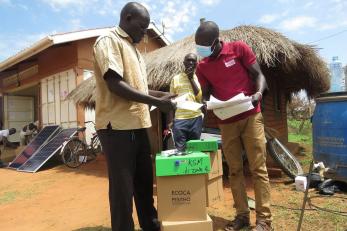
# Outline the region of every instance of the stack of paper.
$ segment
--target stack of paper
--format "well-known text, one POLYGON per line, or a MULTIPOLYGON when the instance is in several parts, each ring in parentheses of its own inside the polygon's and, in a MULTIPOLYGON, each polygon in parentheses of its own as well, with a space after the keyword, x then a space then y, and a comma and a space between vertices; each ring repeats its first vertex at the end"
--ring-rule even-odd
POLYGON ((203 106, 202 104, 191 101, 188 101, 188 94, 185 94, 175 98, 173 101, 177 103, 177 108, 182 109, 194 111, 196 111, 202 107, 203 106))
POLYGON ((211 96, 210 101, 207 102, 207 109, 209 110, 213 110, 214 113, 219 119, 224 120, 244 112, 250 110, 254 108, 252 104, 252 98, 248 96, 245 96, 244 93, 241 93, 226 101, 221 101, 211 96))
MULTIPOLYGON (((176 103, 176 107, 180 109, 190 110, 192 111, 196 111, 202 107, 204 105, 202 104, 191 101, 188 100, 188 93, 187 93, 180 96, 179 96, 172 100, 172 101, 176 103)), ((152 110, 156 109, 156 106, 151 106, 150 111, 154 111, 152 110)))

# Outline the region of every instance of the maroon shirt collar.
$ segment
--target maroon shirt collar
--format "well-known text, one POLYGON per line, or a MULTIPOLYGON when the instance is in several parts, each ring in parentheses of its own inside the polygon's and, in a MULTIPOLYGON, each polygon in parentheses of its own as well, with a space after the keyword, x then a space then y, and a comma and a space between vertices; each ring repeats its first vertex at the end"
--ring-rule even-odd
POLYGON ((228 54, 229 53, 229 49, 227 48, 229 48, 224 41, 221 41, 222 45, 222 48, 219 55, 216 57, 218 57, 223 54, 228 54))
POLYGON ((229 51, 228 47, 224 41, 220 41, 222 45, 222 48, 220 52, 217 57, 214 58, 208 57, 206 59, 207 62, 219 59, 221 55, 224 55, 229 53, 229 51))

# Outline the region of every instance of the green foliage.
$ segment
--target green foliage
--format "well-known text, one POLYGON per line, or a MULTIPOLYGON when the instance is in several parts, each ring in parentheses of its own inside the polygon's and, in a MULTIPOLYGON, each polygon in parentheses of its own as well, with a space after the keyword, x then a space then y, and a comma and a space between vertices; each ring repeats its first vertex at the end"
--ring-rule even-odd
POLYGON ((310 120, 299 120, 289 119, 287 120, 289 132, 294 133, 301 133, 306 134, 311 133, 312 128, 312 124, 311 124, 310 120))
POLYGON ((309 166, 312 160, 312 125, 310 121, 305 121, 304 125, 301 130, 299 129, 302 124, 302 121, 289 119, 287 122, 288 122, 288 141, 290 142, 299 143, 301 150, 300 152, 302 156, 299 159, 300 163, 305 171, 308 171, 309 166))
POLYGON ((297 120, 293 120, 291 119, 287 121, 288 125, 288 138, 289 142, 294 142, 304 144, 312 144, 312 125, 310 121, 308 120, 303 121, 297 120))
POLYGON ((301 143, 308 144, 312 144, 312 135, 300 134, 293 133, 289 133, 288 136, 289 143, 290 142, 301 143))

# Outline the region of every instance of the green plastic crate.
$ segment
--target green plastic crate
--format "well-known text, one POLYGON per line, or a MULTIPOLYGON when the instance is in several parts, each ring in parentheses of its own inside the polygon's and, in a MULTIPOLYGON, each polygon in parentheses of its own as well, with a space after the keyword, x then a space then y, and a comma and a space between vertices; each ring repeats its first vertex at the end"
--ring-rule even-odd
POLYGON ((211 138, 211 139, 191 140, 186 143, 187 149, 189 151, 197 151, 204 152, 217 151, 218 149, 218 144, 217 139, 215 139, 211 138))
POLYGON ((206 174, 210 172, 210 156, 204 153, 200 152, 193 152, 189 154, 181 156, 176 156, 164 157, 157 153, 156 160, 156 176, 172 176, 181 175, 202 174, 206 174))

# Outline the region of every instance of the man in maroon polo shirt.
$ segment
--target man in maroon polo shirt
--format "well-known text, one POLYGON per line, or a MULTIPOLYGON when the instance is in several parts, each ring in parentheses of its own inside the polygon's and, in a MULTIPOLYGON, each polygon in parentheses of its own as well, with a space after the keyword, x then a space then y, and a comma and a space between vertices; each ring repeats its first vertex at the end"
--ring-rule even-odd
POLYGON ((202 87, 203 95, 203 99, 207 101, 211 95, 220 100, 224 101, 229 99, 240 93, 244 93, 247 96, 251 96, 254 109, 245 112, 224 120, 219 120, 219 126, 221 130, 223 151, 228 163, 230 172, 230 182, 237 215, 233 221, 224 228, 228 231, 239 230, 250 225, 250 221, 249 217, 250 211, 248 207, 247 197, 243 172, 242 149, 245 149, 253 179, 255 193, 256 207, 256 217, 257 221, 254 230, 259 231, 272 230, 271 223, 270 198, 270 187, 268 175, 266 167, 266 151, 264 129, 264 123, 260 107, 260 102, 264 91, 267 87, 266 81, 256 60, 256 56, 248 45, 241 41, 229 42, 231 43, 224 42, 219 39, 219 28, 213 21, 207 21, 202 23, 197 30, 195 36, 196 47, 199 55, 204 58, 199 63, 197 67, 196 74, 202 87))

